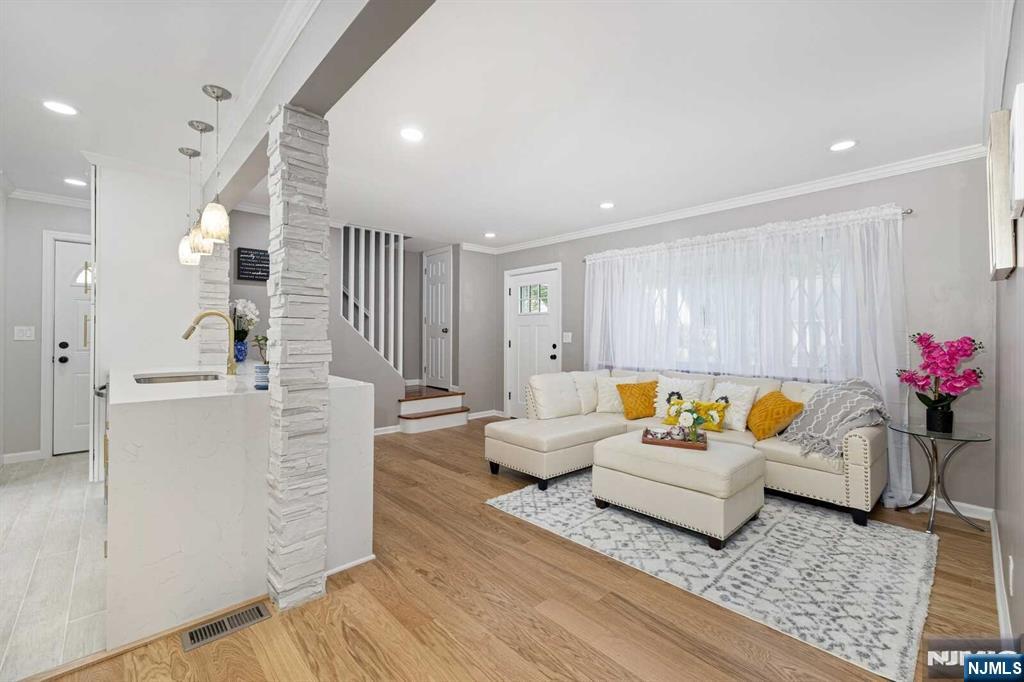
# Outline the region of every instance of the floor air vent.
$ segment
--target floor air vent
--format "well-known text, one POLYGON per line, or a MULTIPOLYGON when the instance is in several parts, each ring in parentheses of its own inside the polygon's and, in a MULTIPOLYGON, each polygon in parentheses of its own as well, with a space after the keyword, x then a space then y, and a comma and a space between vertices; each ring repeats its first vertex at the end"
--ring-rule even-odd
POLYGON ((270 617, 269 611, 265 603, 261 602, 228 614, 217 619, 203 624, 182 633, 181 637, 183 650, 187 651, 230 634, 238 630, 270 617))

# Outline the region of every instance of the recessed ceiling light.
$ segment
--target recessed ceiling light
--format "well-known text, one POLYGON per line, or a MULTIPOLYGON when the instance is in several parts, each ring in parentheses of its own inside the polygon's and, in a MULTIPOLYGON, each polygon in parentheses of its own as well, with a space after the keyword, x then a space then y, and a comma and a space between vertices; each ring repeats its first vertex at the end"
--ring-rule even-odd
POLYGON ((607 201, 602 203, 598 206, 602 209, 607 210, 613 209, 615 205, 613 202, 607 201))
POLYGON ((496 234, 492 232, 488 232, 484 234, 484 237, 488 239, 492 239, 496 237, 496 234))
POLYGON ((858 143, 854 140, 842 140, 834 143, 830 146, 830 150, 834 152, 845 151, 851 149, 858 143))
POLYGON ((74 178, 65 178, 64 181, 66 184, 78 187, 84 187, 88 183, 80 179, 74 178))
POLYGON ((422 141, 424 137, 423 132, 417 128, 411 127, 407 127, 400 130, 401 137, 407 141, 416 143, 422 141))
POLYGON ((78 111, 72 106, 59 102, 50 100, 52 101, 44 101, 43 104, 46 108, 54 112, 64 115, 77 115, 78 111))

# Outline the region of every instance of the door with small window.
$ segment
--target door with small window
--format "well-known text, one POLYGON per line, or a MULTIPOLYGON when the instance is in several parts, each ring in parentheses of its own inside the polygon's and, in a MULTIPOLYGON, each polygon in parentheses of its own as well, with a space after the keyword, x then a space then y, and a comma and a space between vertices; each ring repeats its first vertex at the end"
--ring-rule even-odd
POLYGON ((548 269, 532 271, 511 271, 506 273, 505 410, 509 416, 521 418, 526 417, 526 388, 531 375, 561 371, 562 363, 561 340, 562 331, 561 308, 561 272, 559 267, 544 266, 548 269))

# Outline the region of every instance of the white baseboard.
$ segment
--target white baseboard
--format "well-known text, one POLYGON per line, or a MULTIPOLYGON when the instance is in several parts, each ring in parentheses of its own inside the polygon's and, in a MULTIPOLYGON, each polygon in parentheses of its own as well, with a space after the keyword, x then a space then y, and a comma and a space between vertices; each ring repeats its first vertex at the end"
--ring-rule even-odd
POLYGON ((325 575, 328 576, 350 569, 376 559, 375 554, 370 554, 368 556, 355 560, 334 568, 328 569, 325 571, 325 575))
POLYGON ((2 461, 3 465, 44 459, 47 457, 39 450, 29 451, 3 454, 2 461))
MULTIPOLYGON (((990 508, 963 502, 954 501, 953 502, 957 508, 965 517, 987 521, 991 522, 994 517, 994 510, 990 508)), ((953 513, 945 501, 940 497, 937 501, 936 510, 949 513, 953 513)), ((930 508, 931 501, 930 500, 911 510, 914 513, 927 513, 930 508)), ((915 499, 920 494, 915 492, 915 499)))
POLYGON ((405 379, 405 386, 418 386, 423 385, 422 379, 405 379))
POLYGON ((374 429, 374 436, 390 434, 399 432, 400 428, 397 424, 395 425, 380 427, 374 429))
POLYGON ((503 412, 499 410, 485 410, 487 411, 471 412, 466 416, 469 420, 475 419, 491 417, 503 417, 505 416, 503 412))
POLYGON ((1000 629, 1000 636, 1005 639, 1014 637, 1009 612, 1008 592, 1003 571, 1003 560, 998 528, 998 518, 994 514, 990 522, 994 573, 995 593, 998 618, 1000 629))

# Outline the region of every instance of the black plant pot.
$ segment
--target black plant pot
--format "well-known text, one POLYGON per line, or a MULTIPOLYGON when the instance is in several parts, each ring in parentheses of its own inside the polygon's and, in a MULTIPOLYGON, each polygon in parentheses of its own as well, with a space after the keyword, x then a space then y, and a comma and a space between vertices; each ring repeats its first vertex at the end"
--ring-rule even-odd
POLYGON ((952 433, 954 422, 954 413, 948 404, 943 406, 926 408, 926 430, 941 433, 952 433))

